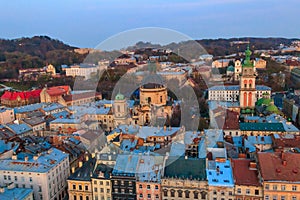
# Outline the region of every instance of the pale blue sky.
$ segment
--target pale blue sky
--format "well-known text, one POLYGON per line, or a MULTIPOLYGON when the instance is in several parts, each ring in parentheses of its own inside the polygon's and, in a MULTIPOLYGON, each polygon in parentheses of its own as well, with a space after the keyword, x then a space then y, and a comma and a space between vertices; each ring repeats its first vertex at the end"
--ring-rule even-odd
POLYGON ((300 37, 300 0, 294 0, 206 0, 149 0, 147 1, 137 0, 26 0, 1 0, 0 25, 0 38, 16 38, 25 36, 42 35, 46 35, 63 41, 68 44, 81 47, 95 47, 104 40, 114 35, 124 31, 136 28, 149 27, 158 27, 172 29, 187 35, 195 39, 211 38, 252 36, 257 37, 300 37))

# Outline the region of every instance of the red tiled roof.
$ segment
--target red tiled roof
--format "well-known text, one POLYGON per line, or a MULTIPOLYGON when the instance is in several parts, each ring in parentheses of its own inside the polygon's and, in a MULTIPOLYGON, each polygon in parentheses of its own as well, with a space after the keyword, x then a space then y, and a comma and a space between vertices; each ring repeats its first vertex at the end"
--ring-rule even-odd
POLYGON ((282 181, 299 182, 300 180, 300 154, 296 153, 286 152, 285 153, 277 152, 273 153, 259 152, 258 155, 258 159, 261 171, 261 174, 264 181, 282 181))
POLYGON ((300 66, 300 62, 295 60, 286 60, 286 64, 289 66, 300 66))
POLYGON ((86 92, 82 93, 70 95, 67 95, 63 96, 64 100, 67 102, 78 100, 88 98, 92 98, 92 97, 94 98, 102 95, 100 94, 102 93, 94 92, 86 92))
POLYGON ((69 92, 69 86, 54 86, 56 87, 51 87, 46 90, 49 95, 52 96, 57 96, 65 94, 68 94, 69 92))
POLYGON ((239 113, 234 111, 226 110, 223 108, 219 107, 213 111, 215 115, 215 119, 219 128, 221 129, 228 130, 235 130, 239 129, 239 113))
POLYGON ((19 97, 23 100, 33 98, 39 98, 40 96, 41 91, 39 88, 38 90, 26 91, 20 92, 12 91, 14 92, 9 91, 5 91, 5 93, 1 96, 1 100, 15 100, 19 97))
POLYGON ((249 166, 251 161, 248 159, 232 159, 233 176, 234 176, 235 183, 236 185, 253 186, 259 186, 260 184, 258 177, 258 171, 253 169, 249 169, 249 166))
POLYGON ((286 138, 283 136, 279 135, 278 134, 279 138, 275 138, 273 134, 272 136, 272 140, 275 148, 293 148, 297 147, 300 148, 300 136, 296 135, 292 135, 294 136, 290 138, 286 138))

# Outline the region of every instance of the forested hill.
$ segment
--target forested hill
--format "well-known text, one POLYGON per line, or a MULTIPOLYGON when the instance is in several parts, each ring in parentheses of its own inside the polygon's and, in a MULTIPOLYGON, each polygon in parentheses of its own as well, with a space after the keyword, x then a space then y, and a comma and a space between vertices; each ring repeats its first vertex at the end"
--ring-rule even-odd
MULTIPOLYGON (((298 39, 275 38, 262 38, 244 37, 246 38, 241 38, 219 39, 207 39, 195 40, 203 46, 207 53, 211 54, 215 56, 220 56, 229 55, 235 53, 239 50, 243 52, 248 44, 235 45, 230 42, 237 41, 249 41, 251 49, 263 49, 267 50, 278 49, 279 45, 282 44, 286 45, 290 45, 292 41, 296 40, 298 39)), ((134 47, 130 47, 129 49, 136 48, 143 48, 148 47, 159 48, 172 49, 175 53, 179 49, 183 49, 186 51, 190 51, 190 55, 199 47, 195 47, 195 43, 188 41, 177 43, 173 43, 163 46, 156 44, 152 44, 148 42, 138 42, 134 47)))
POLYGON ((19 68, 40 68, 46 65, 51 63, 56 67, 65 64, 69 65, 74 63, 78 63, 82 62, 86 55, 82 55, 74 52, 75 47, 69 46, 58 40, 52 39, 47 36, 35 36, 31 38, 24 38, 9 40, 4 39, 0 39, 0 78, 10 78, 17 77, 19 68))

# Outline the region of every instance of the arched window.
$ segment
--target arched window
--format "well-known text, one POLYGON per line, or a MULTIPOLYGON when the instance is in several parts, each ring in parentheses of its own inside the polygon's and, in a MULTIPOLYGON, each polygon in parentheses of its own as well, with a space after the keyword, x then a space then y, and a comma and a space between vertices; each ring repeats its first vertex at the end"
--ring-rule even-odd
POLYGON ((249 80, 249 88, 252 88, 252 82, 253 84, 252 80, 249 80))
POLYGON ((244 80, 244 88, 247 88, 247 82, 248 84, 247 80, 244 80))
POLYGON ((244 100, 243 105, 246 106, 247 106, 247 93, 245 91, 244 96, 244 100))
POLYGON ((252 94, 253 93, 249 92, 248 97, 248 106, 251 107, 252 105, 252 94))

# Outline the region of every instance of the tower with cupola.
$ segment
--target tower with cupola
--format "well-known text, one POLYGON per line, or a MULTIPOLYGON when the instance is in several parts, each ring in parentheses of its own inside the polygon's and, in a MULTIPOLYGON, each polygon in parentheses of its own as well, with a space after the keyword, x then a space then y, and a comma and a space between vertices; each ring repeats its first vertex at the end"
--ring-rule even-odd
POLYGON ((115 127, 116 126, 124 124, 128 124, 129 120, 129 114, 127 101, 124 95, 119 92, 116 96, 113 105, 115 127))
POLYGON ((255 73, 254 64, 251 62, 250 57, 252 53, 249 48, 249 46, 248 46, 246 51, 245 52, 245 58, 242 64, 242 74, 240 78, 240 107, 241 109, 245 109, 247 108, 252 109, 255 107, 256 97, 256 92, 257 94, 255 82, 256 77, 255 73))

